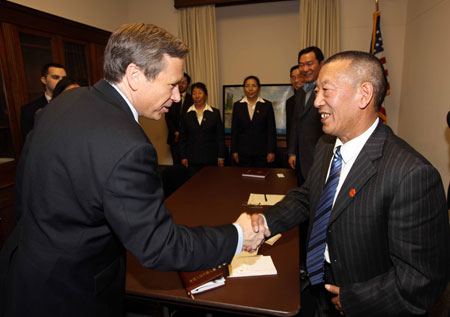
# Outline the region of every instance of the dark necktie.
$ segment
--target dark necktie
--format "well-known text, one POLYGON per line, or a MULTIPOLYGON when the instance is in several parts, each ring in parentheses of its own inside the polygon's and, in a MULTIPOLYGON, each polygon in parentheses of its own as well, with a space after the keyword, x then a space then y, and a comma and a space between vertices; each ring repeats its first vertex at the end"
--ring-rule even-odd
POLYGON ((316 211, 309 242, 307 249, 306 265, 309 274, 309 278, 312 285, 318 284, 323 282, 324 268, 324 253, 327 239, 326 230, 329 220, 340 175, 342 163, 342 157, 340 151, 340 145, 336 149, 327 182, 320 197, 318 206, 316 211))

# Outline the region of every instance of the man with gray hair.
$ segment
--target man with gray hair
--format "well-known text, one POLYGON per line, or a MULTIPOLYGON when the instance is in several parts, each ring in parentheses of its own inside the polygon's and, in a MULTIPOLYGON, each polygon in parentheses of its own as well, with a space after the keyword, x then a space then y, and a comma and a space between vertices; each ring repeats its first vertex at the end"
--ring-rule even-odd
POLYGON ((17 176, 16 209, 18 225, 3 249, 0 258, 0 315, 13 316, 117 316, 123 315, 123 302, 125 275, 125 255, 127 249, 145 266, 153 269, 193 271, 210 268, 230 262, 233 256, 241 251, 243 244, 247 250, 256 248, 262 241, 262 234, 254 234, 250 226, 250 215, 242 214, 235 224, 212 227, 189 228, 174 224, 171 215, 164 205, 164 194, 156 171, 158 154, 138 122, 138 115, 157 121, 180 96, 177 84, 183 77, 183 58, 188 51, 184 43, 156 25, 132 24, 123 26, 112 34, 105 49, 104 68, 105 80, 101 80, 90 89, 82 88, 71 90, 57 98, 42 113, 24 148, 17 176))
POLYGON ((306 262, 306 270, 301 285, 311 284, 304 289, 315 297, 315 312, 320 316, 332 316, 341 314, 347 316, 408 316, 425 315, 438 300, 449 280, 450 250, 448 215, 443 186, 439 173, 427 160, 379 120, 378 112, 386 93, 386 79, 383 67, 377 58, 365 52, 350 51, 336 54, 327 60, 322 67, 318 77, 314 105, 319 111, 325 136, 320 139, 316 148, 313 165, 303 186, 288 193, 283 201, 265 211, 262 215, 252 216, 255 231, 264 230, 267 236, 288 230, 309 219, 306 262), (261 226, 265 218, 267 228, 261 226))

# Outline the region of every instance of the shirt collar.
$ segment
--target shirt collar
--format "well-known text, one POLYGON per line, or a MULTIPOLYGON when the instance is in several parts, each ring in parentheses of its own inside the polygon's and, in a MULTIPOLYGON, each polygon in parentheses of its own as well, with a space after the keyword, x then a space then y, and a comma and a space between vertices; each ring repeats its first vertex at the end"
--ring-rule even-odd
POLYGON ((343 161, 346 163, 359 154, 361 150, 364 146, 367 141, 378 125, 379 119, 377 118, 374 122, 364 133, 353 139, 343 144, 341 140, 337 137, 334 148, 334 153, 337 146, 341 146, 341 153, 343 161))
POLYGON ((52 99, 52 97, 47 95, 45 92, 44 95, 47 101, 47 103, 51 101, 52 99))
MULTIPOLYGON (((261 103, 265 103, 265 100, 260 96, 258 96, 256 103, 261 102, 261 103)), ((240 100, 241 103, 245 103, 249 104, 247 97, 246 96, 244 97, 240 100)))
MULTIPOLYGON (((213 111, 212 107, 208 104, 206 104, 204 110, 202 111, 209 111, 213 112, 213 111)), ((187 112, 194 111, 196 111, 195 105, 192 105, 192 106, 188 108, 187 112)))
POLYGON ((128 99, 114 83, 107 82, 111 85, 111 86, 117 90, 117 91, 123 98, 126 102, 130 109, 136 122, 139 123, 138 118, 138 114, 136 110, 129 100, 128 99))

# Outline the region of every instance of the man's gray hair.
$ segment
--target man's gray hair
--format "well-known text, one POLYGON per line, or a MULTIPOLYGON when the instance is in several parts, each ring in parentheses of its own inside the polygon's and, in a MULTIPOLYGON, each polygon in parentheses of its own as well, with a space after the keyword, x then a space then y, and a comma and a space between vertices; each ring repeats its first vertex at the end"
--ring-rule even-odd
POLYGON ((155 79, 158 74, 165 69, 164 57, 166 54, 172 57, 184 58, 188 51, 188 47, 180 40, 162 28, 151 24, 139 23, 141 24, 126 24, 122 26, 111 35, 105 48, 104 61, 104 78, 108 81, 115 83, 119 82, 125 74, 127 68, 130 63, 136 64, 144 73, 147 78, 151 80, 155 79))

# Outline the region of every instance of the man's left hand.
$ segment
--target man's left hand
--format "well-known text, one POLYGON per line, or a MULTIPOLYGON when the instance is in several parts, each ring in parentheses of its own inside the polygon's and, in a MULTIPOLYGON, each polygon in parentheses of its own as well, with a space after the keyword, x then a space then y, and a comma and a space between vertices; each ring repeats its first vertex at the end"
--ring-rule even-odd
POLYGON ((341 315, 345 315, 344 314, 340 300, 339 294, 340 290, 340 288, 334 285, 326 284, 325 285, 326 290, 338 296, 332 298, 331 301, 335 307, 340 313, 341 315))

